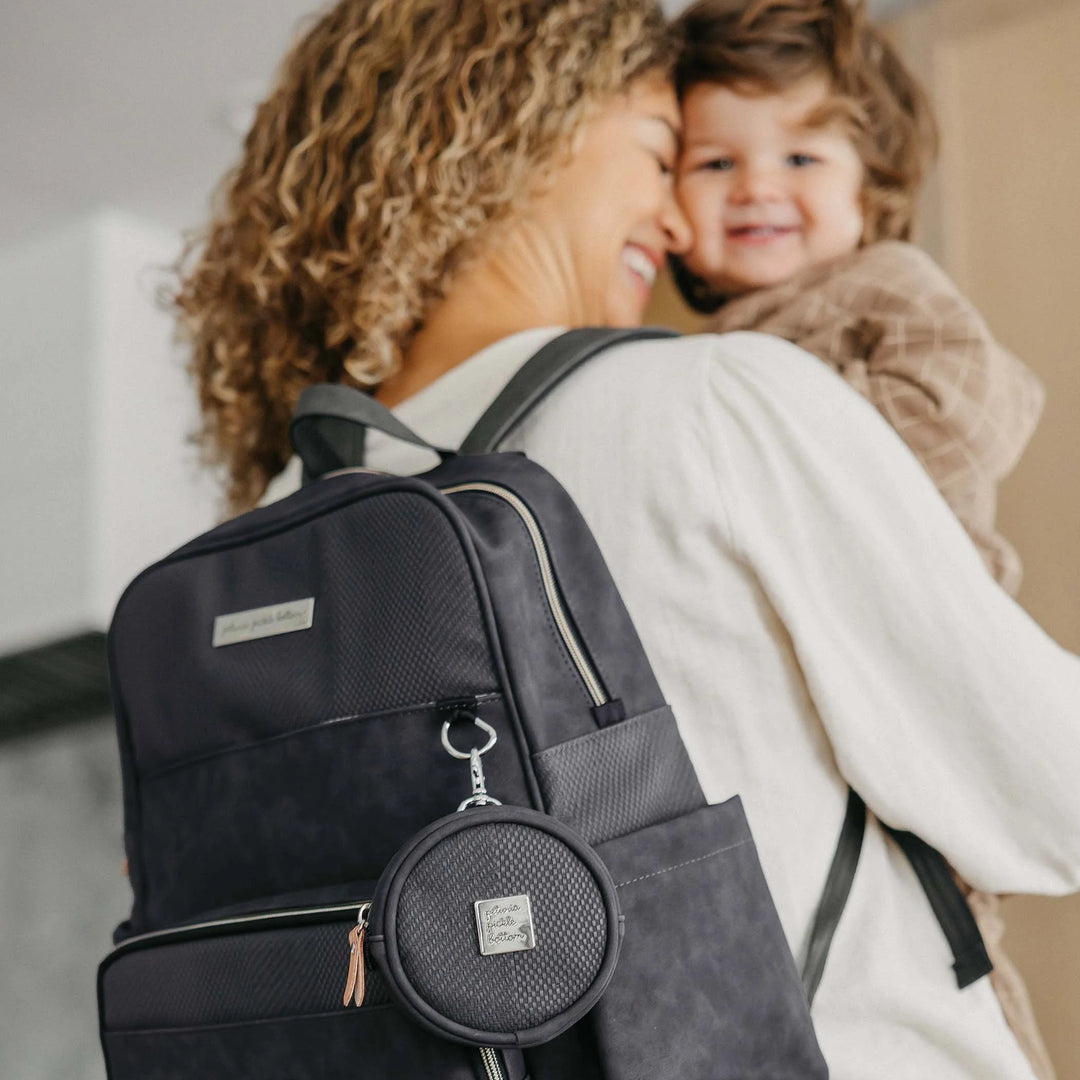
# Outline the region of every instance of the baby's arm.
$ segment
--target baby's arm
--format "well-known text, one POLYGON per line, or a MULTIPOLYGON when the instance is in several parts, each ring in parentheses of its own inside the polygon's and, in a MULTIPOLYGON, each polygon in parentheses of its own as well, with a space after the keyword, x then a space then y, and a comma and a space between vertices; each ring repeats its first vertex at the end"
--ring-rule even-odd
POLYGON ((1019 581, 1019 561, 1009 545, 995 532, 996 484, 1013 469, 1035 429, 1043 403, 1043 389, 1031 370, 994 340, 984 320, 928 255, 909 244, 884 243, 866 249, 826 284, 830 300, 858 314, 857 331, 862 356, 839 365, 842 376, 872 401, 914 452, 980 549, 998 580, 1013 592, 1019 581))

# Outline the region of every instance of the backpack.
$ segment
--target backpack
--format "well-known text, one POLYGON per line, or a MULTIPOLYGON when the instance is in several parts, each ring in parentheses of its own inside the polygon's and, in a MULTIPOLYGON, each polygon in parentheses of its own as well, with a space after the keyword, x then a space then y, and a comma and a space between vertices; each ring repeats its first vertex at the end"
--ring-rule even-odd
POLYGON ((545 347, 512 379, 457 452, 420 477, 396 477, 359 467, 365 427, 423 442, 368 396, 341 386, 312 386, 298 405, 291 436, 311 481, 290 497, 217 526, 142 573, 121 597, 109 634, 108 650, 124 787, 125 844, 135 902, 98 974, 99 1026, 110 1080, 413 1080, 636 1080, 642 1078, 813 1080, 827 1075, 808 1011, 857 861, 866 811, 853 793, 801 981, 781 929, 739 799, 707 805, 675 724, 596 543, 569 496, 545 470, 521 454, 491 452, 513 425, 579 364, 613 342, 665 331, 571 331, 545 347))

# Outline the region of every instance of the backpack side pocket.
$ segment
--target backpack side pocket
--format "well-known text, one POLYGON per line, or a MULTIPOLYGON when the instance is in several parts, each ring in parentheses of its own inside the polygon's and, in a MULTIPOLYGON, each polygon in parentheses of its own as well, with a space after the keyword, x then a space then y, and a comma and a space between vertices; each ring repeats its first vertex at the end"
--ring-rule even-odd
POLYGON ((683 1080, 823 1080, 829 1075, 816 1041, 801 984, 766 883, 740 800, 736 797, 602 844, 597 849, 613 874, 627 924, 616 976, 592 1015, 608 1080, 643 1080, 676 1075, 683 1080))

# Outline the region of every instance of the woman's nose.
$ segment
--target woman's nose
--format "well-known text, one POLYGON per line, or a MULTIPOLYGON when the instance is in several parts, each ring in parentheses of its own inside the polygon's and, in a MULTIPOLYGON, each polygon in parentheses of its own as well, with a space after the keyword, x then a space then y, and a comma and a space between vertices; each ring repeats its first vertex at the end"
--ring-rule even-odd
POLYGON ((668 251, 673 254, 683 254, 690 250, 693 242, 693 234, 692 229, 673 192, 668 195, 663 208, 659 223, 664 233, 668 251))

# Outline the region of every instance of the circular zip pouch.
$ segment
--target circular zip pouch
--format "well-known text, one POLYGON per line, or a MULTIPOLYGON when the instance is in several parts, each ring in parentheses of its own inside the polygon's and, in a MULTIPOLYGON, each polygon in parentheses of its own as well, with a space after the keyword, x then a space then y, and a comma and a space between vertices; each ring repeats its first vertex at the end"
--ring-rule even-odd
POLYGON ((434 822, 400 849, 382 875, 373 899, 367 938, 370 951, 398 1001, 413 1018, 441 1036, 472 1045, 496 1047, 534 1046, 552 1039, 582 1017, 602 995, 613 974, 623 929, 614 882, 597 853, 566 825, 540 812, 512 805, 469 808, 434 822))

